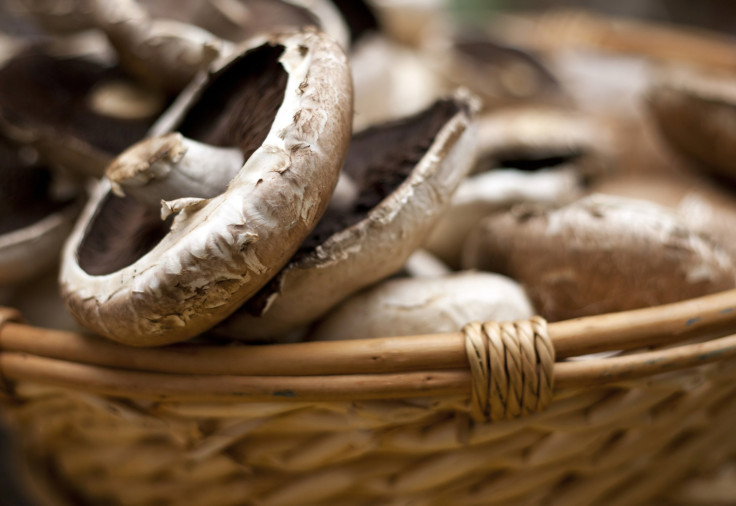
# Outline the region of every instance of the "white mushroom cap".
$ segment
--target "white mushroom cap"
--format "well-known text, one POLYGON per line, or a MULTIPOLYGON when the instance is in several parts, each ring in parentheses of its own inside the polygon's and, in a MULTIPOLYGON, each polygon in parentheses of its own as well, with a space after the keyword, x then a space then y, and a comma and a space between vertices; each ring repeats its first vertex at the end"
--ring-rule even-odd
POLYGON ((427 65, 420 53, 411 48, 405 47, 390 40, 380 33, 374 32, 364 36, 353 46, 350 56, 355 88, 355 114, 353 126, 355 130, 361 130, 371 125, 404 117, 421 111, 445 93, 445 88, 436 74, 427 65))
POLYGON ((240 55, 219 63, 208 82, 195 82, 152 131, 164 134, 168 127, 196 140, 229 145, 256 142, 244 152, 245 164, 219 196, 193 199, 181 206, 170 225, 158 219, 158 211, 130 196, 123 198, 112 195, 110 181, 102 180, 66 246, 60 280, 68 307, 81 323, 112 339, 134 345, 157 345, 183 340, 205 330, 237 308, 281 268, 322 215, 336 183, 349 140, 352 97, 350 78, 345 56, 335 42, 323 34, 309 31, 272 36, 266 43, 252 41, 240 55), (114 243, 128 249, 119 255, 105 248, 114 243), (128 220, 139 217, 138 225, 128 220), (233 108, 229 115, 222 109, 233 108))
MULTIPOLYGON (((475 155, 475 133, 471 119, 474 101, 459 96, 452 100, 442 100, 417 116, 361 132, 355 135, 348 158, 356 167, 365 170, 399 164, 410 172, 397 188, 368 211, 359 221, 335 232, 315 230, 316 246, 304 249, 299 257, 292 260, 274 280, 243 308, 217 327, 218 332, 243 340, 258 341, 275 339, 291 330, 312 322, 349 295, 398 271, 412 252, 417 249, 449 202, 451 196, 472 165, 475 155)), ((380 180, 373 184, 380 186, 380 180)))
POLYGON ((457 331, 471 321, 508 321, 528 318, 534 315, 534 309, 520 285, 509 278, 496 274, 467 271, 437 278, 399 279, 386 281, 359 293, 344 302, 324 318, 309 335, 309 340, 339 340, 414 335, 457 331))
POLYGON ((418 278, 430 278, 446 276, 452 273, 449 267, 438 258, 426 250, 422 249, 418 249, 412 253, 405 263, 403 270, 409 277, 418 278))

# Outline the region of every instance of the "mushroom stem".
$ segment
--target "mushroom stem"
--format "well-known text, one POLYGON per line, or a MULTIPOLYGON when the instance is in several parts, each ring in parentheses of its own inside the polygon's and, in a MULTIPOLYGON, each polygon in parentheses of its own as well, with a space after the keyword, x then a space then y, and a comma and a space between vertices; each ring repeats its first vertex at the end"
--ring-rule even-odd
POLYGON ((334 212, 348 212, 354 205, 358 197, 360 191, 357 182, 344 172, 341 172, 337 183, 327 208, 334 212))
POLYGON ((244 163, 242 151, 238 148, 227 148, 212 146, 189 139, 176 132, 141 141, 127 150, 114 160, 106 170, 106 176, 110 181, 113 192, 120 196, 128 194, 137 200, 154 208, 162 207, 162 201, 171 201, 183 198, 192 199, 204 199, 213 197, 225 191, 229 182, 234 178, 244 163))
POLYGON ((152 19, 148 12, 134 0, 118 0, 111 2, 104 0, 91 0, 90 4, 98 26, 106 35, 116 50, 122 66, 147 84, 177 94, 191 79, 195 73, 217 57, 225 43, 206 31, 195 26, 170 20, 152 19))

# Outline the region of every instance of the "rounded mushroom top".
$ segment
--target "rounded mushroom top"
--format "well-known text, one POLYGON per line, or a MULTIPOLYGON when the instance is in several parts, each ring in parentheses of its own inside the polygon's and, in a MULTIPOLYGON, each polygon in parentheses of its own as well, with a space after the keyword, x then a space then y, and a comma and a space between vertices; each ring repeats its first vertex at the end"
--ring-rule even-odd
POLYGON ((596 194, 556 209, 521 206, 506 213, 489 216, 478 226, 466 243, 463 266, 467 268, 478 268, 508 275, 521 282, 542 316, 552 321, 663 304, 729 289, 736 286, 736 268, 727 253, 707 237, 692 231, 675 213, 652 203, 605 195, 596 194))
MULTIPOLYGON (((321 216, 333 191, 349 140, 352 97, 347 61, 339 46, 326 35, 311 31, 275 35, 266 40, 252 41, 242 52, 217 64, 215 72, 194 82, 151 131, 163 134, 176 130, 187 143, 182 157, 167 157, 176 176, 182 168, 203 179, 222 168, 218 156, 226 151, 225 165, 231 164, 234 147, 238 157, 234 174, 229 166, 214 195, 192 195, 188 185, 167 208, 174 214, 162 222, 158 209, 128 186, 123 197, 112 194, 110 181, 103 179, 66 247, 61 276, 62 289, 70 310, 83 324, 112 339, 135 345, 158 345, 186 339, 210 327, 229 314, 260 288, 290 257, 321 216), (213 162, 199 167, 202 160, 213 162)), ((159 187, 150 183, 137 190, 158 191, 159 187)), ((168 180, 155 180, 165 186, 168 180)))
POLYGON ((698 167, 727 177, 731 182, 736 181, 736 169, 734 144, 736 137, 736 86, 731 75, 701 72, 683 69, 672 69, 660 74, 648 94, 649 109, 661 134, 676 151, 686 155, 690 161, 695 161, 698 167))
POLYGON ((349 298, 331 312, 310 331, 309 340, 332 340, 363 339, 393 336, 404 336, 458 331, 464 325, 473 321, 510 321, 532 317, 534 313, 531 303, 519 284, 508 278, 497 274, 466 271, 440 277, 395 279, 384 281, 349 298))
POLYGON ((435 37, 428 37, 424 45, 424 52, 428 55, 427 62, 431 65, 450 83, 455 86, 466 86, 483 98, 485 109, 516 103, 565 103, 569 101, 555 77, 538 57, 518 47, 511 46, 495 41, 484 35, 470 35, 442 34, 435 37))
POLYGON ((475 153, 475 129, 472 120, 476 109, 475 100, 459 92, 455 97, 440 100, 419 114, 367 129, 353 136, 336 194, 323 218, 281 272, 275 277, 240 309, 217 328, 218 332, 243 340, 256 341, 281 339, 288 332, 312 322, 350 294, 400 270, 408 256, 416 250, 449 202, 452 194, 471 166, 475 153))
POLYGON ((659 71, 655 76, 654 88, 651 93, 663 92, 668 90, 681 93, 702 99, 729 104, 736 104, 736 86, 730 73, 721 72, 717 73, 685 67, 668 67, 659 71))

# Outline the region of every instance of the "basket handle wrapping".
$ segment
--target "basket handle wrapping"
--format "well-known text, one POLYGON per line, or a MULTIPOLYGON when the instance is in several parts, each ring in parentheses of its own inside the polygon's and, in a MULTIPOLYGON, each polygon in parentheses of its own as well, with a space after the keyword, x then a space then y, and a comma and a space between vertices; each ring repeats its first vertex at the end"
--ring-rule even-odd
POLYGON ((555 357, 554 348, 548 334, 546 321, 539 316, 526 321, 471 323, 464 327, 465 345, 471 372, 471 412, 474 418, 480 421, 505 419, 528 415, 545 409, 551 401, 554 388, 554 378, 553 373, 555 357))

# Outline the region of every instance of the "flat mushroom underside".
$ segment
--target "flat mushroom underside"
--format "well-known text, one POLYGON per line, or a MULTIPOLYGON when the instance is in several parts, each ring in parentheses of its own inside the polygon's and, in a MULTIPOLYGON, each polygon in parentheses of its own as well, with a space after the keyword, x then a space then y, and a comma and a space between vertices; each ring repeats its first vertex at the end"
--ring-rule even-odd
POLYGON ((50 168, 24 162, 19 152, 20 148, 0 138, 0 176, 2 180, 0 187, 0 235, 21 229, 39 221, 45 217, 60 210, 73 201, 73 198, 56 197, 52 195, 52 174, 50 168))
MULTIPOLYGON (((318 247, 323 245, 333 236, 365 221, 371 212, 407 180, 420 161, 427 153, 443 126, 460 111, 462 106, 453 100, 440 100, 424 111, 408 118, 369 128, 353 135, 342 171, 358 186, 358 193, 349 209, 338 209, 329 207, 317 225, 281 272, 288 270, 290 266, 318 264, 320 260, 316 253, 318 247)), ((244 305, 244 311, 254 315, 261 315, 270 296, 280 290, 280 276, 279 274, 244 305)))
MULTIPOLYGON (((185 137, 215 146, 239 146, 243 154, 243 164, 262 145, 267 136, 277 112, 283 101, 288 76, 278 60, 284 47, 265 45, 248 52, 214 75, 176 128, 185 137)), ((77 251, 79 266, 90 275, 103 275, 112 273, 134 263, 154 247, 169 232, 171 220, 161 221, 159 209, 153 209, 130 196, 120 197, 108 193, 90 222, 77 251)))
POLYGON ((10 60, 0 70, 0 117, 12 125, 35 130, 42 130, 53 133, 59 139, 74 138, 112 156, 144 137, 160 111, 145 118, 128 119, 99 113, 91 108, 90 98, 95 89, 108 83, 129 81, 121 70, 88 59, 78 58, 59 58, 31 49, 10 60))

